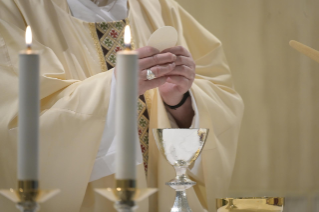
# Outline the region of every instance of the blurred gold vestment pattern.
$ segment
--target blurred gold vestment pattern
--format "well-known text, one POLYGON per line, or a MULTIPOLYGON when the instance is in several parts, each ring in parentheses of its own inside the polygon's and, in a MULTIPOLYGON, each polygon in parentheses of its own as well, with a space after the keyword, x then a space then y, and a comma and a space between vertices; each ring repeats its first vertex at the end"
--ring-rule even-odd
MULTIPOLYGON (((16 188, 18 99, 18 52, 25 48, 24 37, 26 25, 31 25, 33 33, 33 48, 41 51, 41 63, 40 90, 41 106, 40 129, 40 185, 43 189, 58 188, 63 192, 41 206, 41 211, 50 212, 56 211, 67 212, 87 212, 114 211, 112 203, 93 193, 93 187, 114 187, 113 175, 101 179, 88 184, 89 179, 99 146, 104 127, 109 102, 111 81, 113 70, 103 71, 93 34, 90 28, 91 24, 72 17, 66 0, 0 0, 0 110, 0 188, 16 188)), ((179 34, 178 44, 190 50, 197 65, 196 71, 197 75, 191 90, 195 98, 199 111, 200 127, 211 129, 201 157, 201 164, 203 171, 203 181, 188 192, 189 203, 195 212, 203 211, 203 207, 210 211, 215 211, 215 195, 223 196, 228 188, 235 161, 238 133, 243 110, 242 99, 233 88, 230 72, 219 40, 204 28, 173 0, 129 0, 130 10, 128 18, 134 35, 136 48, 145 46, 148 38, 157 28, 167 25, 175 27, 179 34)), ((158 152, 153 136, 149 135, 149 161, 148 180, 144 177, 143 165, 138 165, 138 187, 159 187, 159 192, 140 204, 138 211, 168 211, 174 199, 175 191, 164 184, 174 176, 174 170, 158 152)), ((150 129, 170 127, 165 108, 157 89, 152 89, 148 94, 152 106, 150 112, 150 129)), ((12 212, 16 211, 15 206, 10 201, 0 196, 1 211, 12 212)))

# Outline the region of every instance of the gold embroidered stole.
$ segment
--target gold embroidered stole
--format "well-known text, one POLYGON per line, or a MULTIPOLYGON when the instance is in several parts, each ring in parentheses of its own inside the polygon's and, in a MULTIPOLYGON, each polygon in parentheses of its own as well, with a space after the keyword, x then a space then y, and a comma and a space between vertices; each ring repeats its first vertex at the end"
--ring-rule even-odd
MULTIPOLYGON (((124 39, 124 28, 128 24, 128 19, 112 22, 105 22, 93 24, 90 26, 92 35, 99 40, 95 45, 98 50, 102 69, 106 71, 111 69, 115 67, 116 63, 116 53, 124 49, 125 48, 124 39)), ((148 165, 148 155, 149 151, 148 145, 149 137, 149 118, 147 106, 146 101, 144 95, 141 95, 138 99, 138 132, 143 158, 145 172, 147 175, 148 165)), ((134 48, 134 45, 131 46, 134 48)))

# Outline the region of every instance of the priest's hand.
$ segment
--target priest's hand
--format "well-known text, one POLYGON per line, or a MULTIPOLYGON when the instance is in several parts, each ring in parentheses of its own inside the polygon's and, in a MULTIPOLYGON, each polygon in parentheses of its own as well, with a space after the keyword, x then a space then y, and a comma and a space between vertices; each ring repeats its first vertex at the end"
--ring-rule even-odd
MULTIPOLYGON (((136 49, 139 55, 139 95, 144 94, 146 90, 152 89, 160 86, 166 83, 167 78, 167 74, 174 70, 175 66, 175 60, 178 58, 172 53, 168 52, 164 53, 160 53, 158 49, 148 46, 136 49), (145 77, 148 69, 152 71, 156 77, 155 79, 149 80, 145 77)), ((115 77, 116 75, 116 67, 115 69, 115 77)))
MULTIPOLYGON (((177 56, 174 69, 166 74, 167 78, 166 83, 158 87, 162 98, 165 103, 172 106, 177 105, 182 99, 184 95, 191 87, 194 81, 195 77, 195 73, 196 65, 192 57, 190 52, 182 46, 177 46, 165 50, 161 52, 162 54, 167 53, 171 53, 177 56)), ((190 127, 194 114, 190 97, 189 96, 185 103, 180 107, 175 110, 171 109, 168 106, 167 109, 171 114, 174 118, 179 127, 190 127)))

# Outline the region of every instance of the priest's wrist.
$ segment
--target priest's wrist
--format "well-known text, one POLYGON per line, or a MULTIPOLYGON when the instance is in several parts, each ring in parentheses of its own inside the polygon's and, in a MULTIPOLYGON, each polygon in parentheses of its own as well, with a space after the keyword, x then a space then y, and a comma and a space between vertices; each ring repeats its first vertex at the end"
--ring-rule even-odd
POLYGON ((179 108, 186 102, 190 95, 189 91, 187 91, 182 97, 182 98, 179 102, 178 104, 172 105, 167 104, 165 101, 163 101, 165 106, 170 109, 175 110, 178 108, 179 108))
POLYGON ((192 106, 192 101, 190 97, 189 96, 189 92, 185 93, 180 101, 177 105, 173 105, 174 107, 169 107, 172 106, 172 105, 168 105, 164 102, 166 109, 172 116, 176 122, 179 128, 188 128, 191 126, 193 118, 195 114, 195 113, 192 106), (171 108, 175 108, 176 109, 171 109, 171 108))

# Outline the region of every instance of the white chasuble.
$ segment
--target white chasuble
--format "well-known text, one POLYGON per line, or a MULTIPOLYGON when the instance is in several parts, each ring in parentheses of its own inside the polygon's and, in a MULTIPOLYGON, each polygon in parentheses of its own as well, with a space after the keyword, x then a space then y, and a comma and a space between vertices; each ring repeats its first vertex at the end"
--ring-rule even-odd
MULTIPOLYGON (((105 69, 106 64, 100 49, 95 23, 86 22, 72 16, 66 0, 13 0, 0 2, 0 89, 0 112, 1 116, 0 129, 0 188, 16 188, 17 153, 18 83, 18 52, 25 48, 24 35, 26 24, 32 27, 34 42, 33 48, 41 52, 40 96, 41 100, 40 135, 40 184, 43 189, 59 188, 63 192, 41 205, 41 210, 47 212, 60 211, 74 212, 83 211, 113 211, 113 204, 93 192, 94 187, 114 187, 113 174, 89 183, 103 133, 110 102, 113 71, 105 69)), ((195 187, 187 191, 189 202, 194 211, 215 211, 215 196, 224 196, 228 188, 235 161, 238 134, 243 108, 242 100, 233 88, 230 71, 226 62, 220 41, 204 28, 173 0, 130 0, 128 19, 132 28, 136 49, 145 46, 148 38, 157 28, 167 25, 175 27, 179 35, 178 45, 184 46, 191 52, 196 64, 196 78, 191 89, 192 94, 198 108, 199 127, 209 128, 210 132, 199 165, 203 171, 201 179, 195 187)), ((138 211, 164 212, 170 210, 176 192, 164 184, 175 176, 174 170, 159 153, 151 133, 149 133, 149 145, 148 174, 146 179, 143 164, 138 166, 138 183, 140 187, 157 187, 160 191, 141 203, 138 211)), ((146 92, 146 102, 150 104, 149 117, 149 128, 170 128, 170 121, 157 88, 146 92)), ((1 210, 12 212, 16 211, 14 204, 0 196, 1 210)))
MULTIPOLYGON (((124 48, 124 43, 123 36, 124 26, 129 23, 127 16, 128 9, 127 6, 127 0, 115 0, 101 7, 89 0, 68 0, 69 6, 73 16, 84 21, 95 21, 96 32, 101 48, 99 49, 102 53, 106 64, 104 68, 110 70, 115 66, 116 60, 116 53, 124 48), (121 18, 124 20, 117 20, 121 18)), ((115 105, 115 99, 116 79, 113 73, 112 78, 110 96, 109 106, 106 118, 106 122, 104 131, 99 148, 90 179, 90 182, 112 174, 115 172, 115 157, 116 151, 115 146, 115 127, 114 123, 116 106, 115 105)), ((149 131, 148 127, 149 121, 149 116, 144 94, 138 98, 138 134, 140 143, 137 147, 137 152, 138 152, 136 160, 137 164, 143 163, 146 174, 147 174, 148 162, 148 137, 149 131)), ((198 109, 194 98, 191 91, 190 91, 193 107, 195 114, 191 128, 198 127, 199 125, 198 109)), ((203 176, 199 166, 195 164, 195 165, 192 169, 195 174, 194 176, 203 176)), ((178 127, 169 112, 170 123, 172 127, 178 127)), ((196 164, 200 164, 200 159, 199 157, 196 164)), ((134 48, 134 37, 132 47, 134 48)))

